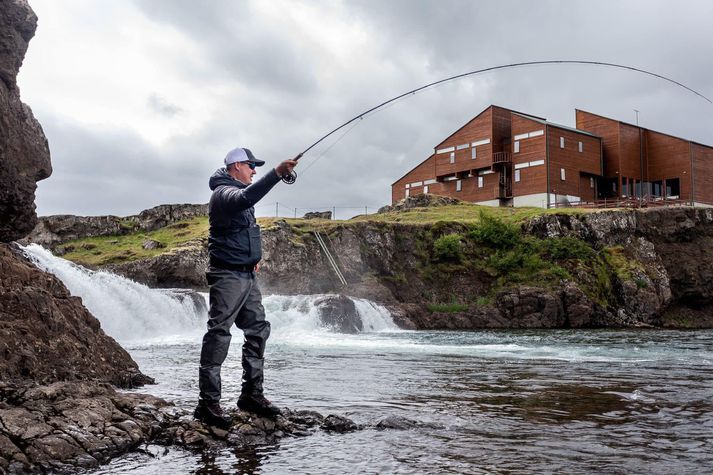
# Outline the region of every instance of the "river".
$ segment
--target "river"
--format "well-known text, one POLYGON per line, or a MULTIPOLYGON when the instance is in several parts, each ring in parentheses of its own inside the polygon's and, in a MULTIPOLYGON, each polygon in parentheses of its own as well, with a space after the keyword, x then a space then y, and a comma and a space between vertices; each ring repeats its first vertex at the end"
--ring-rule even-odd
MULTIPOLYGON (((92 474, 250 473, 711 473, 713 460, 713 331, 615 330, 582 330, 435 332, 397 330, 385 309, 364 299, 356 301, 366 331, 353 335, 335 333, 319 325, 313 305, 316 296, 266 296, 264 303, 273 328, 266 355, 266 393, 277 405, 343 415, 368 426, 388 416, 413 420, 414 427, 404 430, 369 428, 349 434, 316 433, 306 438, 285 438, 277 445, 199 455, 181 449, 148 447, 147 453, 133 453, 115 460, 92 474)), ((59 276, 74 295, 80 295, 108 333, 118 339, 146 373, 158 381, 139 390, 174 401, 178 407, 193 410, 197 393, 197 364, 206 309, 185 297, 182 292, 153 290, 110 274, 85 270, 32 245, 26 249, 40 265, 59 276)), ((240 384, 240 336, 237 330, 223 373, 224 405, 235 404, 240 384)))

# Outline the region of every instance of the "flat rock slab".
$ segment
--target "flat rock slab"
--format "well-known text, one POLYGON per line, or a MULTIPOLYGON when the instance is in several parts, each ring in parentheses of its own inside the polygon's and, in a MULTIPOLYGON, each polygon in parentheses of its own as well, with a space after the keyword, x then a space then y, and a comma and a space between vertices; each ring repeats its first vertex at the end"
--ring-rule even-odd
POLYGON ((79 468, 97 467, 115 457, 134 450, 140 450, 148 444, 174 445, 197 451, 234 447, 273 444, 282 438, 306 436, 318 431, 337 433, 351 432, 362 428, 349 419, 335 415, 324 416, 314 411, 295 411, 287 409, 275 419, 264 418, 251 413, 232 411, 233 423, 229 431, 208 426, 193 419, 191 415, 177 408, 168 402, 150 395, 119 392, 106 383, 72 381, 45 385, 0 383, 0 474, 48 473, 74 473, 79 468))

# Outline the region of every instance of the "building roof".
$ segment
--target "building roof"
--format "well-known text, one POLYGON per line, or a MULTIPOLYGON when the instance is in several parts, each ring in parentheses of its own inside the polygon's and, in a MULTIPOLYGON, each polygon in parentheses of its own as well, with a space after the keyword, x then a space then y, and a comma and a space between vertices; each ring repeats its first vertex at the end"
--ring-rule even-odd
POLYGON ((544 125, 547 125, 566 130, 586 135, 597 138, 602 138, 592 133, 578 129, 551 122, 545 119, 518 112, 512 111, 513 114, 535 121, 544 125))
POLYGON ((713 148, 713 146, 705 144, 695 141, 663 132, 658 131, 638 125, 630 123, 615 119, 591 112, 580 109, 575 109, 575 111, 578 111, 593 115, 622 124, 633 127, 659 134, 682 140, 698 145, 709 148, 713 148))

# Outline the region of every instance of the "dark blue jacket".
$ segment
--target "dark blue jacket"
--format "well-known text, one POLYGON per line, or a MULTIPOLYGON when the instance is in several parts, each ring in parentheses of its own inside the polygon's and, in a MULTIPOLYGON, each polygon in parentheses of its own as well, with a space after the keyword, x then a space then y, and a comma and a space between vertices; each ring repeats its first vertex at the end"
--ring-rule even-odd
POLYGON ((254 205, 268 193, 280 180, 274 168, 251 185, 246 185, 230 176, 225 168, 220 168, 210 177, 209 186, 213 191, 209 204, 209 220, 210 226, 208 247, 211 266, 226 268, 245 266, 252 267, 260 261, 262 255, 260 229, 255 220, 254 205))

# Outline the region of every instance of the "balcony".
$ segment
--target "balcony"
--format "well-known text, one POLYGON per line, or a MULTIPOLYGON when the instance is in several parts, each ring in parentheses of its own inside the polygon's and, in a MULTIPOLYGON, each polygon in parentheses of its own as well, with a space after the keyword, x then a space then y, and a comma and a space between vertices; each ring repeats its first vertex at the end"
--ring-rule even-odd
POLYGON ((497 153, 493 153, 493 164, 506 163, 511 163, 512 161, 512 154, 509 152, 495 152, 497 153))

